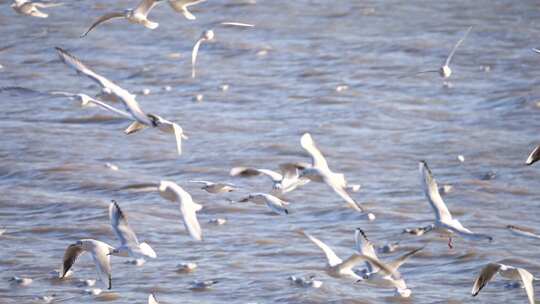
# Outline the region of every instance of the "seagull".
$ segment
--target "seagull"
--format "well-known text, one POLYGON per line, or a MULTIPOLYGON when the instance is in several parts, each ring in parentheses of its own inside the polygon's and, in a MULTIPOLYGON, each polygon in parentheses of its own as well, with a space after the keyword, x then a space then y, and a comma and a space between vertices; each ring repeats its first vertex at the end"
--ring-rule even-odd
POLYGON ((188 9, 189 7, 207 1, 205 0, 168 0, 169 5, 177 12, 183 14, 186 19, 191 20, 195 20, 196 18, 188 9))
POLYGON ((53 91, 48 93, 51 95, 56 96, 63 96, 68 98, 72 100, 76 100, 80 101, 81 105, 81 107, 96 106, 90 101, 94 99, 88 95, 83 93, 74 93, 59 91, 53 91))
POLYGON ((14 284, 21 286, 26 286, 30 285, 33 281, 34 280, 30 278, 26 278, 15 276, 13 276, 8 280, 14 284))
POLYGON ((520 236, 522 236, 538 240, 540 239, 540 235, 534 233, 532 230, 511 225, 507 225, 506 227, 509 231, 515 235, 520 236))
POLYGON ((303 231, 299 231, 299 233, 305 236, 323 251, 327 260, 327 264, 326 271, 330 276, 339 278, 340 277, 351 278, 357 281, 364 279, 356 273, 352 268, 364 261, 368 261, 380 268, 382 272, 385 272, 391 275, 398 275, 395 273, 385 265, 376 260, 371 257, 361 254, 355 253, 344 261, 336 255, 332 249, 320 240, 309 234, 303 231))
POLYGON ((265 203, 268 208, 274 213, 280 215, 287 215, 290 213, 286 207, 289 203, 278 198, 272 195, 263 193, 253 193, 242 199, 238 202, 246 202, 251 201, 255 203, 265 203))
POLYGON ((539 145, 535 147, 535 149, 531 152, 526 161, 526 165, 531 165, 540 160, 540 145, 539 145))
POLYGON ((142 0, 135 9, 127 9, 122 12, 114 12, 106 14, 102 16, 94 22, 86 32, 81 35, 81 39, 84 37, 97 26, 104 22, 111 20, 111 19, 124 18, 131 23, 140 24, 144 26, 149 29, 156 29, 159 25, 158 23, 150 21, 147 17, 150 12, 153 8, 160 0, 142 0))
POLYGON ((305 133, 301 138, 301 146, 311 155, 312 161, 312 165, 309 167, 302 170, 301 177, 305 177, 315 182, 324 182, 329 186, 343 199, 354 209, 363 213, 363 208, 351 197, 347 191, 347 183, 344 174, 338 173, 331 171, 325 158, 319 149, 318 149, 309 133, 305 133))
POLYGON ((157 300, 156 299, 154 294, 150 294, 148 298, 148 304, 159 304, 157 300))
POLYGON ((526 291, 528 299, 530 304, 535 304, 533 282, 540 279, 534 277, 530 272, 524 269, 510 266, 499 263, 490 263, 484 267, 475 281, 471 292, 473 296, 477 296, 481 289, 486 286, 491 279, 498 273, 503 277, 511 280, 518 281, 522 281, 524 287, 526 291))
POLYGON ((91 252, 99 277, 106 286, 110 289, 112 288, 112 271, 110 261, 110 255, 114 255, 114 248, 106 243, 92 239, 82 239, 68 246, 64 254, 61 274, 59 279, 63 278, 73 265, 78 257, 85 252, 91 252))
POLYGON ((135 98, 135 96, 106 78, 96 73, 88 67, 77 58, 63 49, 56 47, 60 58, 65 64, 75 69, 78 73, 83 74, 100 85, 105 93, 117 96, 122 102, 126 108, 127 112, 115 108, 105 103, 95 99, 89 99, 89 101, 107 110, 117 114, 127 119, 135 121, 124 131, 127 134, 132 134, 146 127, 158 128, 161 132, 174 133, 176 140, 178 155, 181 155, 182 150, 181 143, 182 139, 189 139, 184 135, 183 130, 178 124, 169 121, 157 115, 143 112, 135 98))
POLYGON ((308 277, 297 277, 292 275, 288 277, 288 280, 293 284, 297 286, 307 288, 305 287, 320 288, 323 284, 323 282, 318 280, 314 280, 315 276, 313 275, 312 275, 308 277))
POLYGON ((191 289, 195 291, 201 291, 209 289, 211 287, 220 282, 217 280, 207 280, 203 281, 195 281, 191 282, 191 289))
MULTIPOLYGON (((192 78, 195 78, 196 74, 196 69, 195 69, 198 52, 200 46, 202 42, 206 42, 213 41, 215 37, 215 34, 213 29, 208 29, 203 32, 193 47, 192 52, 192 78)), ((216 23, 216 25, 227 26, 233 26, 246 28, 250 27, 254 27, 254 25, 250 24, 235 22, 219 22, 221 23, 216 23)))
POLYGON ((238 189, 234 185, 227 183, 215 183, 207 181, 204 181, 194 180, 188 182, 192 183, 196 183, 201 184, 203 185, 201 189, 213 194, 219 193, 232 192, 238 189))
POLYGON ((248 167, 235 167, 230 170, 230 176, 243 176, 245 177, 263 175, 267 176, 272 180, 273 184, 272 192, 275 193, 284 194, 293 191, 298 187, 307 184, 310 180, 307 178, 300 178, 300 170, 310 167, 312 165, 300 163, 288 163, 280 165, 280 173, 272 170, 252 168, 248 167))
POLYGON ((488 235, 475 233, 464 227, 458 220, 453 218, 445 203, 440 195, 436 180, 433 178, 432 173, 425 161, 419 161, 419 169, 421 177, 421 181, 425 195, 431 206, 435 214, 435 223, 423 228, 424 232, 427 232, 432 230, 436 230, 443 234, 447 234, 450 235, 448 244, 450 248, 453 248, 451 235, 456 234, 466 239, 473 240, 485 240, 493 241, 492 237, 488 235))
POLYGON ((156 258, 157 256, 154 250, 145 242, 139 243, 139 242, 135 233, 128 224, 127 218, 120 208, 118 204, 115 200, 112 200, 109 206, 109 216, 114 233, 120 241, 120 247, 115 248, 112 254, 124 257, 131 257, 137 259, 144 257, 156 258))
POLYGON ((471 30, 472 30, 472 26, 471 25, 466 31, 462 38, 455 44, 452 50, 443 65, 437 70, 431 70, 419 72, 414 75, 419 75, 419 74, 436 72, 437 73, 444 79, 446 79, 450 77, 452 73, 452 71, 449 65, 450 65, 452 59, 456 51, 466 38, 471 30))
POLYGON ((533 51, 537 53, 540 53, 540 48, 532 48, 533 51))
MULTIPOLYGON (((356 251, 377 261, 382 264, 376 254, 374 246, 369 240, 363 230, 358 227, 355 231, 355 247, 356 251)), ((409 297, 412 293, 402 278, 396 279, 391 275, 386 274, 382 276, 383 280, 390 282, 393 287, 395 287, 396 295, 403 297, 409 297)), ((387 268, 391 269, 394 274, 406 261, 410 257, 422 250, 424 248, 417 248, 399 257, 395 260, 385 264, 387 268)), ((379 267, 369 261, 366 261, 366 268, 357 273, 362 276, 362 280, 370 279, 380 271, 379 267)))
POLYGON ((39 10, 41 8, 48 8, 62 6, 64 3, 47 3, 35 2, 28 0, 14 0, 11 6, 18 14, 35 17, 42 18, 47 18, 49 15, 39 10))
POLYGON ((198 266, 197 264, 192 262, 187 262, 189 263, 182 263, 178 265, 177 264, 177 269, 176 271, 180 273, 186 273, 193 272, 198 266))
POLYGON ((202 210, 203 206, 194 202, 190 194, 188 193, 178 185, 171 181, 161 181, 158 188, 159 194, 164 198, 170 201, 180 203, 180 209, 182 213, 185 228, 193 239, 197 241, 202 241, 202 231, 195 212, 202 210))

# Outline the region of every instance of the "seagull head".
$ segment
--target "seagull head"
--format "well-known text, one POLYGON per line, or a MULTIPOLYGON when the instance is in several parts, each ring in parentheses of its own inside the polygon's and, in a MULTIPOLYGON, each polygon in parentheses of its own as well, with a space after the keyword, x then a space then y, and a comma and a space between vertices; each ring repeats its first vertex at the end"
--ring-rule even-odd
POLYGON ((201 38, 202 39, 206 41, 210 41, 214 39, 215 35, 213 30, 206 30, 202 33, 201 38))

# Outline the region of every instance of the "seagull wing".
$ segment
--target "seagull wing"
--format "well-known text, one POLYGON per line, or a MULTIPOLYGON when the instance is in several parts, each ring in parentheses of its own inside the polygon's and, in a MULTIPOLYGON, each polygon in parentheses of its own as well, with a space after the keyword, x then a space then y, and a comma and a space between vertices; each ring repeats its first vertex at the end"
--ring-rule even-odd
MULTIPOLYGON (((363 230, 359 228, 355 230, 355 250, 363 255, 371 257, 373 259, 378 260, 373 244, 369 240, 363 230)), ((366 267, 368 272, 372 273, 376 272, 380 269, 366 260, 366 267)))
POLYGON ((138 14, 142 15, 146 17, 152 9, 160 0, 142 0, 134 10, 134 14, 138 14))
POLYGON ((108 289, 112 289, 112 271, 110 261, 110 253, 111 247, 104 243, 99 241, 94 241, 95 245, 91 251, 92 257, 96 266, 97 273, 100 278, 108 287, 108 289))
POLYGON ((486 286, 488 282, 492 279, 499 270, 501 268, 501 264, 494 263, 490 263, 484 267, 481 271, 479 275, 476 279, 473 286, 471 293, 474 296, 478 295, 478 294, 482 288, 486 286))
POLYGON ((194 202, 193 201, 191 195, 174 182, 168 181, 161 181, 160 183, 159 190, 160 194, 168 200, 180 202, 180 209, 182 213, 183 218, 185 227, 193 239, 200 241, 202 240, 202 232, 198 221, 196 216, 196 212, 202 209, 202 206, 194 202))
POLYGON ((109 216, 113 230, 118 239, 120 240, 121 246, 127 246, 130 250, 139 248, 139 242, 136 235, 129 225, 127 219, 125 215, 120 208, 116 201, 113 200, 109 206, 109 216))
POLYGON ((353 254, 352 256, 338 265, 338 272, 349 271, 354 267, 360 263, 366 261, 374 265, 380 269, 387 274, 397 278, 399 277, 399 273, 391 269, 386 265, 381 262, 377 259, 361 254, 353 254))
POLYGON ((334 252, 331 248, 318 239, 307 233, 302 231, 301 233, 304 235, 311 241, 321 249, 324 253, 327 259, 327 263, 332 267, 333 267, 342 263, 342 261, 334 252))
POLYGON ((451 52, 447 58, 444 65, 448 67, 455 53, 458 48, 463 42, 466 38, 471 30, 472 30, 472 26, 470 27, 469 27, 461 39, 456 43, 451 52))
POLYGON ((277 172, 271 170, 265 169, 260 169, 244 167, 235 167, 230 170, 230 175, 233 176, 243 176, 245 177, 261 175, 262 174, 267 176, 271 178, 273 182, 278 182, 282 180, 283 176, 277 172))
POLYGON ((325 178, 325 182, 343 199, 354 209, 358 211, 363 212, 364 211, 361 205, 353 199, 347 191, 341 186, 334 183, 326 179, 325 178))
POLYGON ((63 3, 47 3, 33 2, 33 3, 36 7, 43 8, 47 8, 63 6, 65 4, 63 3))
POLYGON ((533 282, 534 278, 532 274, 526 270, 522 268, 517 268, 517 270, 520 276, 527 294, 529 301, 530 304, 535 304, 533 282))
POLYGON ((192 52, 192 78, 195 78, 196 74, 196 61, 200 45, 201 45, 202 41, 204 41, 204 39, 202 38, 200 38, 193 47, 192 52))
POLYGON ((239 22, 220 22, 219 24, 224 26, 228 26, 245 27, 254 27, 254 25, 252 24, 243 23, 239 22))
POLYGON ((321 169, 325 170, 323 169, 329 170, 329 168, 326 160, 319 149, 316 146, 310 134, 309 133, 305 133, 301 138, 301 146, 311 155, 312 161, 312 166, 321 169))
POLYGON ((419 168, 421 177, 421 181, 425 195, 429 202, 435 213, 436 219, 442 221, 452 221, 452 216, 442 198, 439 192, 437 183, 435 179, 433 178, 432 173, 425 161, 421 161, 419 164, 419 168))
POLYGON ((152 294, 150 294, 148 298, 148 304, 159 304, 156 299, 154 295, 152 294))
POLYGON ((64 277, 71 268, 77 259, 84 251, 82 247, 82 246, 76 244, 72 244, 67 247, 67 248, 64 254, 62 266, 60 274, 60 278, 64 278, 64 277))
POLYGON ((392 271, 397 271, 408 259, 410 257, 414 255, 420 251, 423 250, 423 247, 422 247, 410 251, 397 258, 397 259, 391 262, 386 264, 388 267, 388 268, 394 270, 392 271))
POLYGON ((124 111, 120 110, 101 101, 91 98, 88 101, 99 106, 103 108, 104 109, 119 115, 127 119, 132 120, 134 119, 132 115, 124 111))
POLYGON ((182 139, 184 138, 188 139, 187 138, 184 134, 183 136, 183 130, 178 124, 174 123, 172 123, 172 125, 175 137, 177 149, 178 156, 182 154, 182 139))
POLYGON ((89 32, 90 32, 96 27, 102 23, 106 22, 113 19, 124 18, 125 18, 125 16, 123 12, 112 12, 114 13, 109 13, 102 16, 95 21, 86 32, 81 35, 81 38, 86 37, 89 32))
POLYGON ((540 145, 538 145, 530 154, 527 159, 526 162, 527 165, 531 165, 539 160, 540 160, 540 145))

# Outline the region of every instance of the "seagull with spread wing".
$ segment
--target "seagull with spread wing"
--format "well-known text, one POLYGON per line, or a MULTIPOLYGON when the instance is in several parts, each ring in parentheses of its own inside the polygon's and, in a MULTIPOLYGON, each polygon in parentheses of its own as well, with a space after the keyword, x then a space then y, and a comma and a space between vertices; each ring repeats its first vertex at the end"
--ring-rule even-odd
POLYGON ((108 289, 112 289, 112 270, 110 260, 110 255, 112 255, 114 251, 113 247, 103 242, 92 239, 82 239, 68 246, 64 254, 62 267, 60 273, 60 279, 63 279, 67 274, 79 256, 86 252, 91 253, 100 280, 106 285, 108 289))
POLYGON ((108 13, 102 16, 95 21, 86 32, 81 35, 81 38, 84 37, 91 31, 100 24, 108 21, 114 19, 124 18, 131 23, 136 24, 140 24, 149 29, 155 29, 160 25, 147 19, 149 13, 160 0, 142 0, 135 9, 127 9, 123 11, 119 12, 114 12, 108 13))
POLYGON ((226 183, 216 182, 218 183, 208 181, 198 180, 191 180, 193 181, 189 181, 189 183, 193 183, 200 184, 203 186, 200 188, 212 194, 234 192, 233 191, 237 190, 236 186, 232 184, 226 183))
POLYGON ((196 213, 201 210, 203 206, 194 202, 190 194, 177 184, 171 181, 161 181, 158 187, 159 194, 164 198, 172 202, 176 202, 180 203, 180 209, 182 214, 184 225, 186 229, 194 240, 198 241, 202 241, 202 232, 196 213))
MULTIPOLYGON (((424 248, 418 248, 410 251, 399 257, 395 260, 390 262, 384 263, 377 257, 373 243, 369 240, 363 230, 358 227, 355 231, 355 247, 356 251, 375 260, 384 265, 394 273, 411 257, 423 249, 424 248)), ((402 297, 409 297, 412 293, 402 278, 396 279, 393 275, 383 274, 382 276, 378 276, 380 269, 376 264, 366 261, 366 268, 356 273, 363 277, 359 282, 363 280, 372 280, 377 277, 381 278, 384 283, 390 283, 391 286, 395 288, 396 294, 402 297)))
POLYGON ((452 73, 452 71, 450 67, 450 64, 456 51, 466 38, 471 30, 472 30, 472 26, 466 30, 466 31, 462 38, 456 43, 450 53, 446 59, 444 63, 439 69, 435 70, 429 70, 416 73, 415 75, 417 75, 425 73, 439 73, 440 76, 444 79, 446 79, 450 77, 452 73))
POLYGON ((283 194, 293 191, 298 187, 306 184, 311 181, 307 178, 300 178, 300 171, 312 165, 301 163, 288 163, 280 165, 280 172, 267 169, 260 169, 249 167, 235 167, 230 170, 230 176, 237 176, 248 177, 262 175, 269 177, 273 183, 272 193, 283 194))
POLYGON ((101 101, 91 98, 87 100, 126 119, 133 121, 124 132, 127 134, 131 134, 148 127, 156 128, 165 133, 173 133, 175 136, 178 154, 181 155, 182 151, 181 141, 188 138, 183 134, 183 130, 179 125, 154 114, 144 112, 136 101, 135 96, 106 78, 98 74, 88 67, 77 58, 63 49, 56 47, 60 58, 65 64, 73 68, 79 73, 84 75, 100 85, 105 93, 118 97, 125 107, 127 112, 115 108, 101 101))
POLYGON ((435 230, 444 235, 449 235, 449 240, 448 244, 451 249, 452 247, 452 235, 456 234, 468 240, 486 240, 490 241, 494 240, 491 236, 483 234, 475 233, 464 227, 458 220, 453 218, 445 203, 440 195, 437 183, 425 161, 420 161, 419 165, 419 169, 421 177, 421 181, 425 195, 435 214, 435 222, 427 227, 419 228, 422 232, 419 235, 429 231, 435 230))
POLYGON ((395 279, 399 279, 399 273, 393 271, 385 265, 369 256, 358 253, 353 253, 349 258, 344 261, 336 255, 334 251, 327 245, 310 234, 301 230, 297 232, 306 237, 324 252, 327 260, 327 264, 326 271, 330 276, 339 278, 343 277, 353 279, 357 281, 364 279, 353 270, 354 267, 362 262, 367 261, 375 265, 383 272, 395 277, 395 279))
POLYGON ((538 281, 539 279, 534 277, 530 272, 525 269, 521 268, 514 267, 499 263, 490 263, 484 267, 479 274, 474 283, 471 293, 473 296, 477 296, 482 288, 486 286, 495 276, 498 272, 504 278, 516 281, 521 281, 524 287, 530 304, 535 304, 533 281, 538 281))
POLYGON ((289 212, 286 206, 290 204, 290 203, 272 195, 264 193, 253 193, 238 201, 241 202, 246 202, 250 201, 254 203, 264 204, 274 213, 280 215, 288 215, 289 212))
POLYGON ((121 245, 113 250, 112 255, 127 257, 129 256, 136 259, 145 257, 156 258, 157 256, 154 250, 145 242, 139 243, 138 239, 135 233, 128 224, 127 218, 115 200, 112 200, 109 206, 109 216, 114 233, 120 241, 121 245))
MULTIPOLYGON (((195 78, 196 74, 196 69, 195 69, 198 53, 201 43, 213 41, 215 37, 214 29, 213 28, 204 31, 193 47, 192 52, 192 78, 195 78)), ((219 22, 214 25, 237 27, 246 28, 254 27, 254 25, 250 24, 243 23, 237 22, 219 22)))
POLYGON ((325 183, 329 186, 344 200, 354 209, 363 213, 363 207, 351 197, 347 191, 348 187, 348 184, 345 178, 344 174, 334 172, 330 169, 326 160, 309 133, 305 133, 301 138, 301 145, 310 155, 312 159, 312 165, 302 170, 300 177, 304 177, 316 182, 321 182, 325 183))

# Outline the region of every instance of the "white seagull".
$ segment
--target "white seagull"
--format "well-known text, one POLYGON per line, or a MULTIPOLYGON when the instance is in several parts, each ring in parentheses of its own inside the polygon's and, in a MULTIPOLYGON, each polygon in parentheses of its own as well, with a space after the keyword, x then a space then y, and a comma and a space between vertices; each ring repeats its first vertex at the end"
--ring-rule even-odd
POLYGON ((158 128, 161 132, 172 133, 175 135, 177 147, 178 155, 181 155, 182 149, 181 143, 182 139, 187 139, 183 132, 183 129, 177 124, 169 121, 157 115, 143 112, 135 98, 135 96, 106 78, 96 73, 74 56, 61 48, 57 47, 56 49, 61 60, 67 65, 73 68, 79 73, 83 74, 101 86, 103 91, 107 94, 111 94, 116 96, 121 100, 127 111, 127 112, 117 109, 107 104, 95 99, 89 99, 89 101, 107 110, 117 114, 127 119, 135 121, 124 131, 128 135, 141 130, 146 127, 158 128))
POLYGON ((62 267, 62 271, 60 273, 60 279, 64 278, 75 262, 78 257, 85 252, 90 252, 94 261, 100 280, 110 289, 112 288, 112 271, 110 261, 110 255, 113 255, 114 249, 113 247, 103 242, 91 239, 82 239, 68 246, 64 254, 62 267))
MULTIPOLYGON (((214 30, 215 29, 210 29, 204 31, 193 47, 192 52, 192 78, 195 78, 196 74, 196 61, 199 49, 200 46, 202 42, 206 42, 213 41, 215 37, 214 30)), ((254 27, 254 25, 250 24, 235 22, 219 22, 221 23, 216 23, 217 25, 226 26, 233 26, 246 28, 250 27, 254 27)))
POLYGON ((250 201, 256 203, 263 203, 274 213, 280 215, 286 215, 290 213, 286 207, 290 203, 285 201, 284 201, 272 195, 263 193, 253 193, 242 199, 238 202, 245 202, 250 201))
POLYGON ((273 184, 272 192, 280 194, 284 194, 293 191, 298 187, 307 184, 310 180, 307 178, 300 178, 300 170, 310 167, 312 165, 299 163, 288 163, 280 165, 280 172, 266 169, 260 169, 248 167, 235 167, 230 170, 230 176, 241 176, 245 177, 263 175, 267 176, 272 180, 273 184))
POLYGON ((195 183, 202 184, 201 190, 202 189, 212 194, 221 193, 232 192, 238 189, 233 184, 225 183, 217 183, 206 181, 192 180, 194 181, 188 181, 191 183, 195 183))
POLYGON ((472 26, 466 30, 466 31, 462 38, 455 44, 452 50, 442 66, 437 70, 431 70, 419 72, 415 74, 415 75, 434 72, 439 73, 440 76, 444 79, 446 79, 450 77, 452 73, 450 66, 449 66, 454 55, 459 46, 461 45, 468 35, 471 30, 472 30, 472 26))
POLYGON ((202 241, 202 231, 195 212, 202 210, 203 206, 194 202, 190 194, 188 193, 178 185, 171 181, 161 181, 158 188, 158 191, 161 196, 166 199, 173 202, 179 202, 185 228, 193 239, 198 241, 202 241))
POLYGON ((64 3, 48 3, 36 2, 28 0, 14 0, 11 6, 18 14, 35 17, 42 18, 47 18, 49 15, 39 10, 41 8, 48 8, 62 6, 64 3))
MULTIPOLYGON (((376 254, 374 246, 368 239, 363 230, 358 227, 355 231, 355 248, 358 252, 375 260, 384 265, 394 273, 406 262, 408 258, 422 250, 424 248, 417 248, 399 257, 393 261, 385 264, 380 260, 376 254)), ((395 288, 396 294, 402 297, 409 297, 412 293, 402 278, 396 279, 392 275, 384 274, 381 279, 391 284, 395 288)), ((364 280, 371 279, 377 274, 379 273, 380 269, 377 265, 370 262, 371 261, 366 261, 366 268, 359 272, 357 272, 364 280)))
POLYGON ((305 236, 324 252, 327 262, 326 272, 333 277, 342 277, 354 279, 356 281, 364 279, 353 270, 354 267, 364 261, 368 261, 380 268, 382 272, 384 272, 390 275, 397 275, 391 269, 371 257, 357 253, 352 254, 349 258, 344 261, 336 255, 332 249, 320 240, 303 231, 297 231, 301 234, 305 236))
POLYGON ((475 281, 471 292, 473 296, 477 296, 481 289, 489 283, 498 272, 502 277, 512 280, 522 282, 527 294, 528 299, 530 304, 535 304, 533 282, 539 280, 533 276, 530 272, 522 268, 518 268, 498 263, 490 263, 484 267, 475 281))
POLYGON ((120 241, 121 245, 113 250, 113 255, 116 255, 124 257, 131 257, 137 259, 145 257, 156 258, 157 256, 154 250, 145 242, 139 243, 136 235, 129 225, 128 223, 127 218, 120 208, 115 200, 112 200, 109 206, 109 216, 114 233, 120 241))
POLYGON ((288 280, 293 284, 297 286, 307 288, 305 287, 320 288, 323 284, 323 282, 318 280, 314 280, 315 276, 311 275, 307 277, 297 277, 293 275, 292 275, 288 277, 288 280))
POLYGON ((537 146, 536 146, 532 152, 531 152, 526 161, 526 165, 531 165, 540 160, 540 145, 539 145, 537 146))
POLYGON ((84 37, 97 26, 102 23, 108 21, 112 19, 120 18, 124 18, 131 23, 136 24, 140 24, 144 26, 149 29, 156 29, 159 25, 158 23, 150 21, 147 17, 149 13, 153 8, 160 0, 142 0, 135 9, 127 9, 121 12, 116 12, 108 13, 102 16, 95 21, 86 32, 81 35, 81 38, 84 37))
POLYGON ((427 232, 432 230, 436 230, 441 233, 449 236, 449 240, 448 244, 451 249, 452 247, 452 242, 451 235, 456 234, 466 239, 473 240, 486 240, 493 241, 492 237, 488 235, 475 233, 464 227, 458 220, 453 218, 445 203, 440 195, 438 186, 436 181, 432 175, 431 171, 425 161, 419 161, 419 169, 421 177, 421 181, 425 195, 435 214, 435 223, 423 228, 424 232, 427 232))
POLYGON ((351 197, 347 191, 348 184, 345 178, 344 174, 338 173, 331 171, 325 158, 319 149, 318 149, 309 133, 305 133, 301 138, 301 145, 310 155, 312 159, 312 166, 302 170, 301 177, 305 177, 315 182, 324 182, 329 186, 343 199, 354 209, 363 213, 363 208, 351 197))
POLYGON ((205 0, 168 0, 169 5, 177 12, 183 14, 184 17, 189 20, 195 20, 196 18, 188 9, 189 7, 207 1, 205 0))

